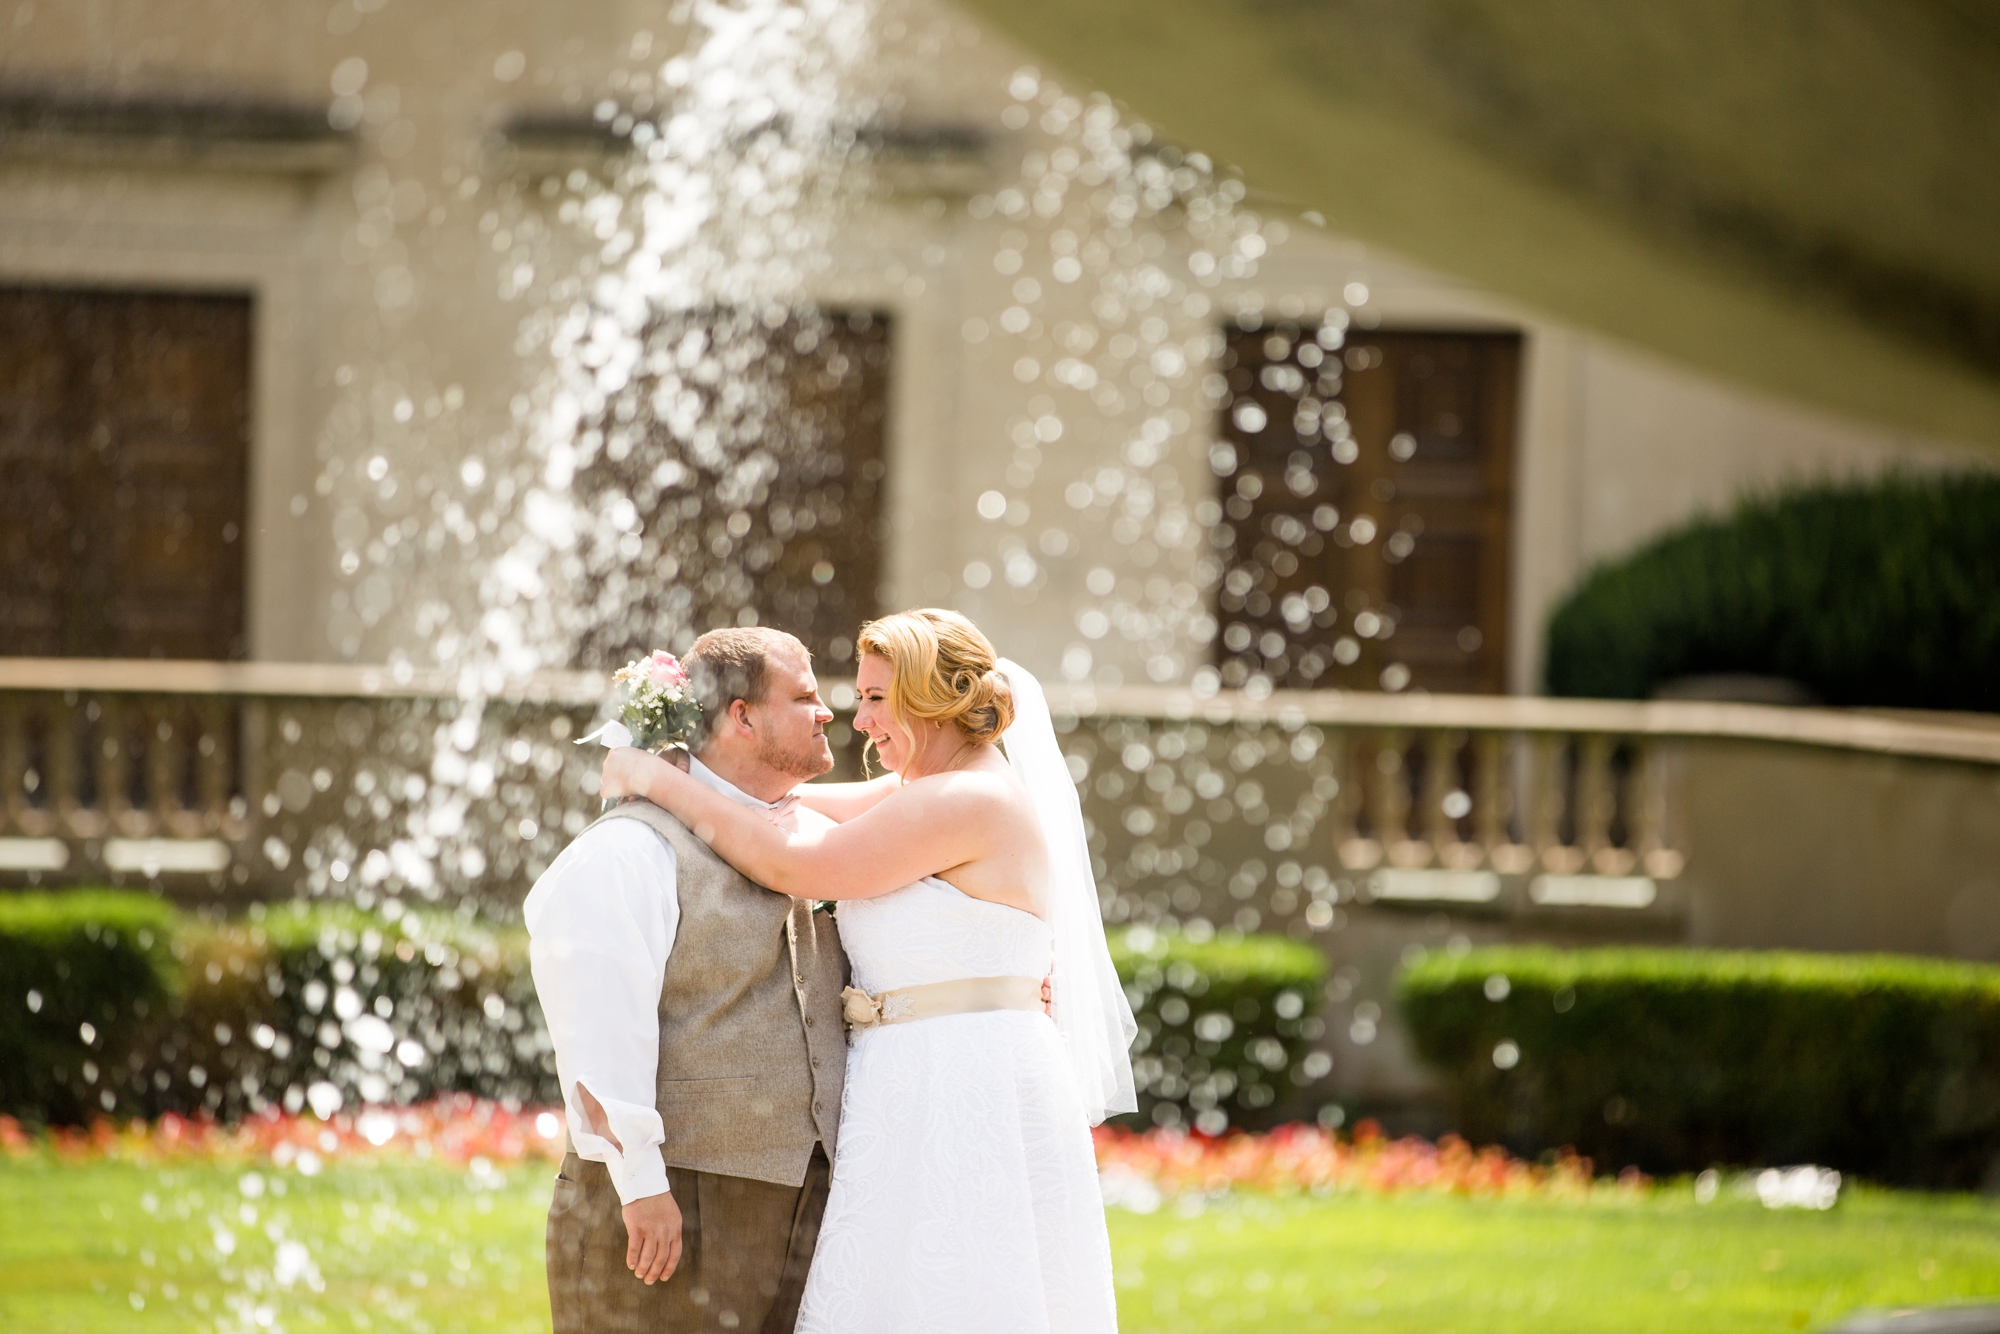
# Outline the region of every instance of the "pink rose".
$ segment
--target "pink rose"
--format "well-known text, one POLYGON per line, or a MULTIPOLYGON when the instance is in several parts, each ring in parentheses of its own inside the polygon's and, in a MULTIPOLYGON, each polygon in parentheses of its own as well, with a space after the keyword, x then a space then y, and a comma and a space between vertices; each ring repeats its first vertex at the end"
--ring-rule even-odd
POLYGON ((672 654, 662 650, 657 650, 652 654, 649 666, 650 679, 654 684, 667 687, 687 686, 689 678, 679 662, 672 654))

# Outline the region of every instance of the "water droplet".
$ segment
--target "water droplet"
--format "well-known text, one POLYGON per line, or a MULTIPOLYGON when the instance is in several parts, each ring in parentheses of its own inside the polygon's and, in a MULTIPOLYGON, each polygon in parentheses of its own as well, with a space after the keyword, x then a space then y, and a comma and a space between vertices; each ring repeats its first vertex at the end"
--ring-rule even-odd
POLYGON ((336 96, 349 97, 360 93, 367 83, 369 76, 368 64, 362 57, 355 56, 344 59, 335 66, 331 78, 331 90, 336 96))
POLYGON ((1268 415, 1260 404, 1246 400, 1237 404, 1232 410, 1232 419, 1238 429, 1249 435, 1260 434, 1268 424, 1268 415))

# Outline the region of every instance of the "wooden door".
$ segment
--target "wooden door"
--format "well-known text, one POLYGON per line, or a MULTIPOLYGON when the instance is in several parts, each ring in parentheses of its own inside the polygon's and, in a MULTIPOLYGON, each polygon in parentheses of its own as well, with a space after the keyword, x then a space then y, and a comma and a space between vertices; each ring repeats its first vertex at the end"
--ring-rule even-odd
POLYGON ((250 415, 251 306, 248 298, 17 288, 0 290, 0 652, 8 655, 233 659, 245 653, 243 559, 250 415))
MULTIPOLYGON (((800 637, 827 675, 852 674, 858 625, 879 613, 891 333, 889 317, 869 311, 802 314, 776 327, 737 314, 708 312, 665 319, 648 336, 650 370, 642 383, 643 399, 656 407, 625 429, 624 442, 584 477, 584 486, 629 497, 640 519, 626 570, 624 609, 587 636, 583 655, 589 665, 612 665, 650 647, 682 648, 705 629, 748 623, 774 626, 800 637), (712 358, 725 372, 711 382, 703 365, 712 358), (675 400, 701 405, 676 415, 675 400)), ((612 422, 605 438, 618 440, 620 428, 612 422)))
POLYGON ((1225 569, 1218 597, 1218 661, 1228 685, 1261 674, 1279 687, 1499 692, 1504 689, 1513 453, 1519 357, 1518 335, 1371 331, 1347 337, 1337 330, 1282 325, 1231 331, 1224 360, 1231 390, 1217 462, 1223 492, 1225 569))

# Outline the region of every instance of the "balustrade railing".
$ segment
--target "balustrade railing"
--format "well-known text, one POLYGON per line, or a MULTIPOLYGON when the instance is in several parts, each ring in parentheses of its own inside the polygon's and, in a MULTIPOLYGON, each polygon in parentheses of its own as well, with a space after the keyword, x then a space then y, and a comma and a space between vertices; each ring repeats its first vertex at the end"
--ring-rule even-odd
MULTIPOLYGON (((1169 769, 1095 790, 1085 774, 1086 801, 1105 826, 1138 801, 1150 812, 1137 822, 1170 864, 1175 846, 1205 847, 1218 836, 1186 790, 1220 769, 1230 777, 1208 784, 1218 814, 1262 827, 1262 840, 1236 838, 1227 855, 1238 859, 1275 858, 1347 878, 1359 900, 1473 904, 1505 900, 1542 907, 1644 908, 1654 904, 1656 883, 1680 876, 1688 857, 1676 780, 1685 743, 1726 741, 2000 766, 2000 723, 1972 718, 1684 702, 1633 702, 1308 692, 1200 697, 1174 688, 1138 688, 1051 690, 1052 704, 1076 722, 1070 740, 1073 768, 1138 770, 1169 769), (1291 782, 1259 782, 1255 807, 1229 809, 1226 793, 1240 778, 1289 772, 1291 782)), ((1142 876, 1108 858, 1099 873, 1130 887, 1142 876)))
MULTIPOLYGON (((589 765, 559 743, 598 705, 606 682, 595 673, 545 674, 527 681, 470 683, 443 674, 332 666, 78 660, 0 659, 0 873, 15 879, 186 876, 267 892, 303 873, 336 879, 401 838, 438 844, 439 828, 410 832, 408 813, 427 793, 440 764, 473 766, 488 752, 493 776, 470 786, 487 819, 453 810, 458 834, 492 840, 508 828, 503 855, 485 849, 446 860, 518 870, 525 863, 514 843, 546 844, 581 827, 590 803, 575 777, 589 765)), ((423 847, 423 858, 435 865, 441 848, 423 847)))
MULTIPOLYGON (((254 892, 278 892, 306 877, 321 887, 350 875, 382 882, 413 874, 408 853, 438 874, 519 885, 590 817, 594 756, 567 743, 598 706, 607 682, 595 672, 473 681, 449 674, 335 666, 0 659, 0 873, 12 881, 142 876, 193 877, 254 892)), ((1490 898, 1495 877, 1543 877, 1538 902, 1619 902, 1616 884, 1583 893, 1565 877, 1673 879, 1685 864, 1674 786, 1674 746, 1693 740, 1729 740, 2000 765, 2000 727, 1953 718, 1684 702, 1639 703, 1308 692, 1200 697, 1175 688, 1050 689, 1094 822, 1129 865, 1125 880, 1173 874, 1179 847, 1203 848, 1223 825, 1258 836, 1231 842, 1369 881, 1378 897, 1490 898)), ((851 707, 852 690, 827 683, 835 707, 851 707)))

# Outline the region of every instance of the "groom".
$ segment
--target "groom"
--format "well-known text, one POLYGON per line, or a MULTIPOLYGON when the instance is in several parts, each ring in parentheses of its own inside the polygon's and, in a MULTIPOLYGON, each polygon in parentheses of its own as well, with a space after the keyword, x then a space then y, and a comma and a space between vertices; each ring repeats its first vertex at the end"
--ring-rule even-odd
MULTIPOLYGON (((826 1202, 847 1058, 840 1001, 848 970, 831 917, 746 881, 678 821, 650 803, 630 801, 607 812, 557 858, 525 901, 533 974, 556 1051, 571 1146, 556 1181, 547 1232, 547 1268, 556 1334, 693 1334, 697 1331, 790 1332, 793 1327, 826 1202)), ((808 652, 796 638, 769 628, 717 630, 699 638, 683 659, 705 713, 690 772, 706 785, 789 829, 824 818, 799 806, 792 789, 833 766, 823 727, 833 716, 820 700, 808 652)))

